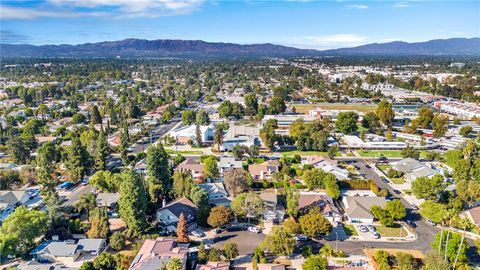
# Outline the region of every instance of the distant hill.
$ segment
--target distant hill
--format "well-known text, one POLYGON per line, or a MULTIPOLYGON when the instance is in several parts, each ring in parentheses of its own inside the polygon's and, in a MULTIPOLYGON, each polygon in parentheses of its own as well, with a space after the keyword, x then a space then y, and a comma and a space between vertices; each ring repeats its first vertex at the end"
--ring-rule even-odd
POLYGON ((230 43, 212 42, 207 42, 199 40, 153 40, 131 39, 74 45, 45 45, 37 46, 25 44, 0 44, 0 57, 104 57, 109 58, 118 56, 125 57, 179 57, 183 58, 198 57, 275 57, 298 56, 345 55, 480 55, 480 38, 453 38, 441 40, 433 40, 425 42, 409 43, 399 41, 387 43, 374 43, 351 48, 345 48, 321 51, 306 49, 301 49, 267 43, 263 44, 242 45, 230 43))
POLYGON ((306 50, 271 44, 262 44, 242 45, 230 43, 211 42, 207 42, 199 40, 159 40, 125 39, 127 40, 93 43, 89 43, 77 45, 41 45, 43 46, 3 44, 0 49, 0 54, 5 57, 114 57, 118 56, 127 57, 264 57, 283 56, 312 55, 318 53, 314 50, 306 50))
POLYGON ((345 48, 323 51, 322 54, 351 55, 480 55, 480 38, 453 38, 449 39, 440 39, 423 42, 410 43, 397 41, 386 43, 375 43, 349 48, 345 48))

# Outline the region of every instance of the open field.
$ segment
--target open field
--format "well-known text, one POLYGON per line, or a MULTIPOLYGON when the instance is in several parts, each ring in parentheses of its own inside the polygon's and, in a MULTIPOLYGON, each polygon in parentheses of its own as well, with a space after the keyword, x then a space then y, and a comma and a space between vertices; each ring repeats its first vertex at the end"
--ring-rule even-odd
POLYGON ((319 108, 327 110, 352 110, 361 112, 365 113, 368 112, 375 111, 377 106, 373 104, 347 103, 349 104, 339 103, 316 103, 314 104, 302 104, 294 105, 295 108, 297 113, 303 113, 305 114, 309 112, 309 110, 319 108))
POLYGON ((400 178, 390 178, 390 179, 393 183, 398 185, 403 184, 407 181, 402 177, 400 178))
POLYGON ((400 158, 402 157, 401 152, 400 150, 361 150, 357 152, 363 157, 378 157, 383 156, 389 158, 400 158))
MULTIPOLYGON (((284 156, 293 156, 297 155, 302 156, 326 156, 328 155, 327 152, 315 151, 304 151, 294 150, 292 151, 288 151, 282 152, 280 153, 284 156)), ((337 156, 340 156, 340 153, 338 153, 337 156)))
POLYGON ((179 150, 178 152, 174 150, 166 149, 166 152, 170 154, 177 154, 177 153, 185 155, 202 155, 203 153, 202 151, 196 150, 179 150))
POLYGON ((376 226, 377 232, 383 237, 405 237, 409 234, 408 233, 404 228, 400 226, 401 225, 397 223, 392 227, 388 227, 380 225, 376 226))

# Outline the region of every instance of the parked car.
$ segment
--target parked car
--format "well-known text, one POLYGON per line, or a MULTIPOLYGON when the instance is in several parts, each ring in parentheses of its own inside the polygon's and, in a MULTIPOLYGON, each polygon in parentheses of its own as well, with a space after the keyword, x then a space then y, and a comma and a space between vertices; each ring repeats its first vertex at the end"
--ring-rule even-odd
POLYGON ((367 229, 371 232, 374 233, 372 232, 376 232, 376 228, 372 225, 367 225, 367 229))
POLYGON ((367 227, 363 225, 360 225, 358 226, 361 232, 367 232, 368 231, 367 227))
POLYGON ((418 210, 419 209, 417 205, 415 204, 411 204, 411 209, 416 210, 418 210))
POLYGON ((436 223, 428 219, 426 219, 426 222, 430 225, 435 226, 436 224, 436 223))
POLYGON ((389 183, 389 180, 385 179, 387 178, 382 177, 382 182, 385 183, 389 183))
POLYGON ((407 222, 407 224, 413 228, 416 228, 417 227, 415 223, 416 222, 414 222, 410 220, 405 221, 407 222))
POLYGON ((402 194, 400 193, 402 192, 396 189, 392 191, 394 191, 394 193, 398 194, 402 194))
POLYGON ((295 237, 296 241, 307 241, 308 239, 308 237, 304 235, 296 235, 295 237))
POLYGON ((257 234, 261 232, 261 229, 257 227, 252 227, 254 226, 248 228, 248 229, 250 232, 257 233, 257 234))
POLYGON ((225 230, 223 229, 215 229, 214 232, 215 234, 219 234, 223 232, 225 230))
POLYGON ((365 167, 367 168, 371 168, 371 166, 367 164, 365 167))
POLYGON ((194 230, 190 233, 194 236, 197 237, 204 237, 205 235, 206 234, 202 231, 197 229, 198 230, 194 230))
POLYGON ((377 159, 383 163, 387 162, 387 158, 383 156, 381 156, 377 159))
POLYGON ((376 232, 372 232, 372 234, 373 238, 378 239, 381 237, 380 234, 379 234, 376 232))

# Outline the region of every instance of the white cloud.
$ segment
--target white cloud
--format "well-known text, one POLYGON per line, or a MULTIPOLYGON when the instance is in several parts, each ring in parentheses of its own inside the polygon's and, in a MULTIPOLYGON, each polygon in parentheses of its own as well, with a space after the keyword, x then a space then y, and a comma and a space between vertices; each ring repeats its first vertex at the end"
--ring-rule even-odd
POLYGON ((5 6, 0 6, 0 14, 3 19, 33 19, 41 17, 51 17, 64 18, 73 17, 96 16, 103 16, 107 14, 101 12, 62 12, 42 10, 22 8, 9 7, 5 6))
POLYGON ((399 2, 397 3, 396 3, 392 6, 395 8, 404 8, 412 6, 409 3, 405 2, 399 2))
POLYGON ((354 5, 347 5, 347 8, 353 9, 357 9, 361 10, 370 8, 367 6, 369 5, 352 4, 354 5))
POLYGON ((204 0, 84 0, 80 1, 76 0, 49 0, 49 2, 59 6, 90 8, 100 8, 104 7, 116 9, 118 17, 140 17, 144 16, 155 17, 167 15, 187 14, 196 10, 206 1, 204 0))
POLYGON ((316 36, 311 36, 297 37, 292 39, 287 42, 283 44, 304 48, 329 49, 334 48, 344 47, 351 46, 355 46, 364 44, 368 39, 366 36, 355 34, 336 34, 332 35, 316 36))

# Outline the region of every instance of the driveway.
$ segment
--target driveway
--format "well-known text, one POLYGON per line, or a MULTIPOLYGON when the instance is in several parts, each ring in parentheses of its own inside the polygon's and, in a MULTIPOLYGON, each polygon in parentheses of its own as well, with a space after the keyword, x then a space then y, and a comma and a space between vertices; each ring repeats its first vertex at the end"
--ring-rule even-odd
POLYGON ((237 243, 239 250, 239 254, 242 255, 253 253, 254 249, 258 247, 265 237, 264 233, 258 233, 258 234, 251 232, 247 230, 233 229, 229 229, 230 231, 225 230, 221 233, 216 235, 214 239, 214 247, 218 248, 222 248, 228 242, 233 242, 237 243))

